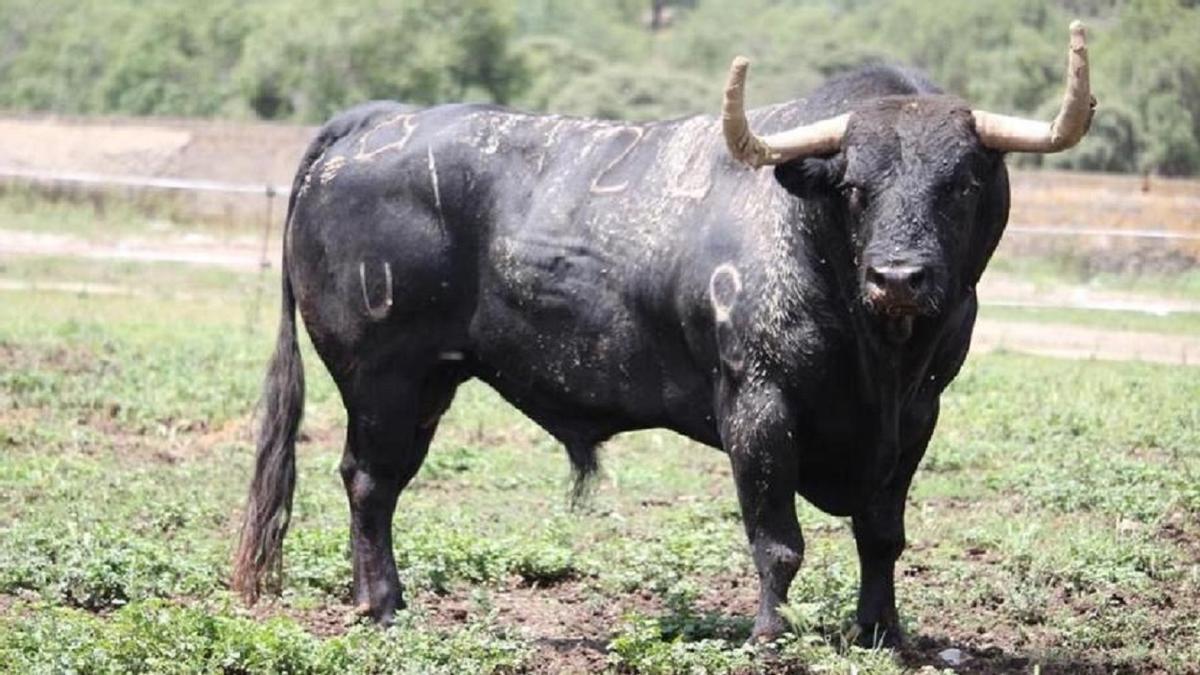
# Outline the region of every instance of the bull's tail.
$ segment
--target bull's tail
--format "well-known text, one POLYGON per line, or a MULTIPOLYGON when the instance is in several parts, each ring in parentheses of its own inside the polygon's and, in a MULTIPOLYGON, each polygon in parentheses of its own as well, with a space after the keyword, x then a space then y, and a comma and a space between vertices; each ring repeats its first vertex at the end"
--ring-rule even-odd
POLYGON ((269 366, 263 389, 263 415, 258 436, 255 469, 244 514, 239 544, 234 561, 232 587, 249 603, 256 602, 261 589, 278 590, 281 581, 282 561, 282 544, 289 523, 296 477, 295 462, 295 443, 303 411, 304 391, 303 366, 297 340, 294 297, 287 268, 285 255, 282 286, 282 309, 275 351, 269 366))
POLYGON ((309 147, 294 180, 285 219, 282 265, 281 313, 275 350, 269 365, 260 402, 263 414, 258 436, 254 477, 251 483, 242 524, 239 544, 233 561, 232 586, 248 603, 254 603, 263 589, 277 591, 281 585, 282 569, 282 545, 289 523, 296 477, 295 466, 295 443, 303 411, 304 393, 304 372, 297 339, 295 298, 290 278, 287 252, 293 214, 300 190, 310 169, 334 138, 321 133, 309 147))
POLYGON ((232 586, 247 602, 254 603, 263 589, 277 590, 281 582, 282 562, 282 543, 288 528, 296 479, 295 462, 295 443, 303 411, 304 377, 296 330, 296 306, 288 262, 288 240, 291 235, 293 216, 300 193, 305 189, 311 170, 335 142, 373 124, 380 117, 410 110, 407 106, 385 102, 374 102, 346 111, 327 122, 307 148, 293 181, 283 234, 281 314, 275 351, 269 366, 263 390, 263 416, 258 437, 255 469, 245 510, 238 548, 233 561, 232 586))

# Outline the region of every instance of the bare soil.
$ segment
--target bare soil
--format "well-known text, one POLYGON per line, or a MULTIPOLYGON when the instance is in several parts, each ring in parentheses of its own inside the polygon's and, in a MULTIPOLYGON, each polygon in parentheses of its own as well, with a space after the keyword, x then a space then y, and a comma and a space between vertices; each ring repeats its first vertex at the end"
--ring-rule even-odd
POLYGON ((1200 366, 1200 338, 1183 335, 1169 335, 1132 331, 1112 331, 1062 323, 999 321, 981 319, 977 321, 971 349, 977 352, 1001 350, 1035 354, 1060 358, 1135 361, 1195 366, 1200 366))
POLYGON ((300 125, 189 119, 155 118, 85 117, 29 115, 0 118, 0 167, 12 168, 201 179, 264 185, 268 183, 288 185, 305 147, 316 131, 316 127, 300 125))
MULTIPOLYGON (((489 614, 493 623, 531 642, 535 647, 529 673, 573 673, 600 672, 608 662, 608 643, 619 631, 622 617, 633 612, 648 616, 664 616, 671 612, 656 595, 633 591, 616 603, 591 590, 586 581, 573 581, 546 587, 527 587, 515 581, 490 591, 483 605, 462 588, 443 596, 427 593, 417 594, 411 601, 430 612, 432 624, 446 628, 464 625, 489 614)), ((1042 673, 1064 675, 1133 672, 1153 674, 1180 672, 1153 655, 1136 663, 1114 662, 1061 652, 1048 633, 988 619, 997 608, 974 608, 974 619, 963 620, 962 613, 925 615, 918 633, 909 635, 896 657, 908 668, 947 668, 942 652, 956 648, 966 660, 953 668, 956 673, 992 675, 1030 671, 1036 664, 1042 673)), ((729 625, 742 625, 756 610, 753 580, 729 578, 711 585, 696 607, 707 618, 729 625)), ((255 617, 289 616, 315 635, 327 637, 342 634, 359 619, 347 603, 331 604, 315 609, 300 610, 265 601, 250 612, 255 617)), ((1184 588, 1165 588, 1153 597, 1136 600, 1151 604, 1164 635, 1200 620, 1200 600, 1187 594, 1184 588)), ((1067 611, 1084 619, 1098 612, 1097 599, 1063 596, 1046 599, 1046 612, 1067 611)), ((1116 594, 1101 601, 1118 606, 1135 601, 1116 594)), ((730 634, 727 639, 745 639, 745 634, 730 634)), ((1200 545, 1195 539, 1188 546, 1200 545)))

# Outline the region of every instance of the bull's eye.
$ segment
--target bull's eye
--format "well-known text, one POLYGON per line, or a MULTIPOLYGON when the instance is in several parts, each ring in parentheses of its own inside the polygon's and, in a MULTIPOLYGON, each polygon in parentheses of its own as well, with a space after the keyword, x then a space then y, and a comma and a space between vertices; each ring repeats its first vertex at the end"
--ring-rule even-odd
POLYGON ((847 185, 843 187, 843 192, 850 210, 856 214, 864 210, 867 202, 866 193, 862 188, 856 185, 847 185))
POLYGON ((965 199, 974 196, 982 185, 971 175, 967 174, 962 176, 957 180, 947 186, 947 192, 953 197, 965 199))
POLYGON ((979 181, 970 174, 963 174, 953 180, 949 180, 941 184, 937 191, 941 193, 942 197, 954 201, 960 201, 960 199, 969 199, 975 196, 979 189, 979 181))

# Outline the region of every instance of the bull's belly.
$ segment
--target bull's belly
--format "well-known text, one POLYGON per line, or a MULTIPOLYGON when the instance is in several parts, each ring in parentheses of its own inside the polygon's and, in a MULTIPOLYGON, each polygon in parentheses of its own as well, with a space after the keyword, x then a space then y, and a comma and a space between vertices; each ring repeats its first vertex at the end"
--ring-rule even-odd
POLYGON ((484 335, 475 334, 472 346, 477 376, 487 382, 506 399, 556 436, 577 436, 599 441, 621 431, 664 425, 661 372, 636 349, 636 341, 616 341, 607 336, 583 333, 574 327, 532 325, 528 322, 507 324, 494 322, 484 335))
POLYGON ((797 491, 799 495, 825 513, 839 517, 849 516, 859 511, 868 493, 867 476, 862 461, 848 456, 846 461, 818 462, 802 462, 797 481, 797 491))
POLYGON ((592 304, 514 306, 494 296, 481 302, 471 325, 471 350, 477 376, 498 391, 503 397, 557 437, 576 437, 598 442, 623 431, 659 427, 671 429, 698 440, 716 445, 710 382, 677 359, 679 348, 656 339, 621 306, 592 304))

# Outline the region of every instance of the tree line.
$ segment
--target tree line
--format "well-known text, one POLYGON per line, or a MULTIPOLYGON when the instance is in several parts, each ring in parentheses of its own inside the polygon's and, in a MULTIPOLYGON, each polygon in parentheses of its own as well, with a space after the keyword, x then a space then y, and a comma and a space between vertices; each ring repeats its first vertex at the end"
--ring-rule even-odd
POLYGON ((1192 175, 1200 173, 1200 5, 1196 0, 753 0, 345 0, 207 0, 0 0, 0 108, 64 113, 194 116, 319 122, 341 108, 369 99, 393 99, 415 104, 484 100, 530 110, 640 120, 715 111, 729 58, 742 52, 753 60, 751 105, 799 97, 829 75, 866 63, 890 62, 917 66, 950 91, 990 110, 1049 118, 1060 101, 1068 20, 1077 16, 1089 24, 1094 90, 1101 103, 1089 142, 1064 155, 1021 160, 1087 170, 1192 175))

